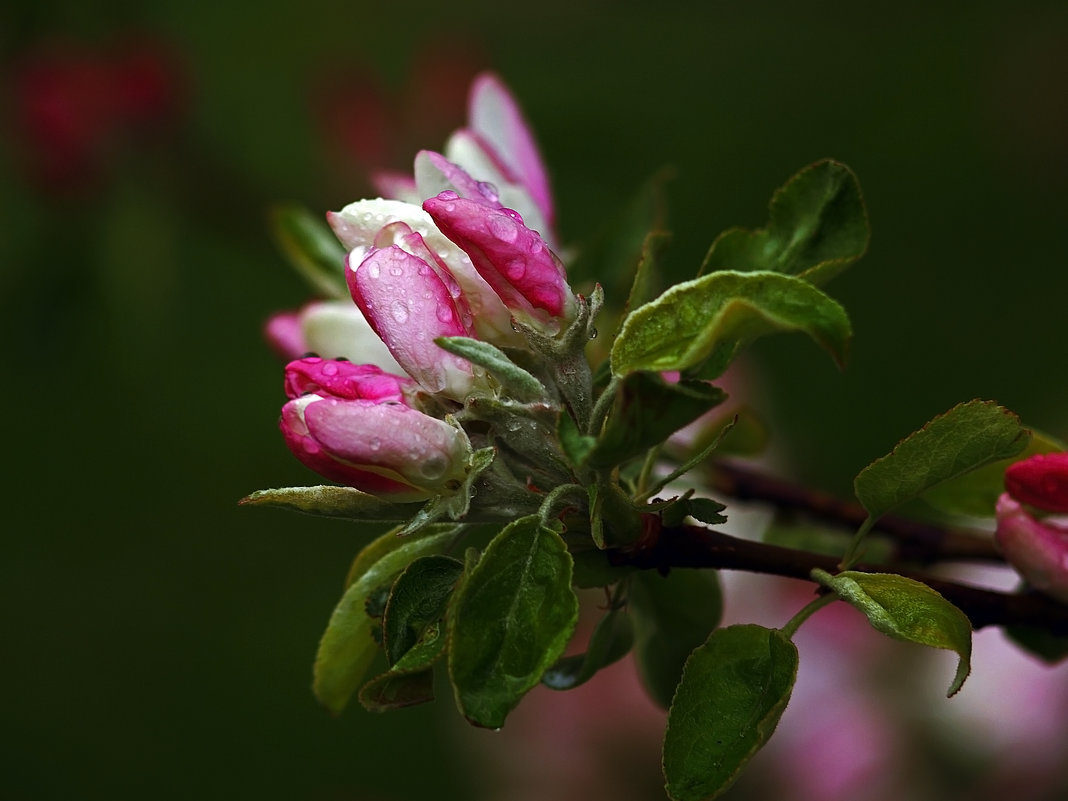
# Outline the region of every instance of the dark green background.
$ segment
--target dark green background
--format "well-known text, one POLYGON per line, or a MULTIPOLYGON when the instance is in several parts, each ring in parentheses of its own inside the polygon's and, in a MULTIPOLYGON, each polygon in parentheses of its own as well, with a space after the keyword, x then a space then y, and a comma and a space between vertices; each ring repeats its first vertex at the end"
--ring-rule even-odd
POLYGON ((931 416, 964 399, 993 397, 1056 435, 1068 435, 1068 240, 1064 233, 1068 178, 1068 6, 1061 2, 860 4, 624 2, 460 3, 268 2, 255 4, 46 3, 0 11, 0 43, 6 65, 33 43, 60 34, 91 44, 126 30, 148 30, 169 39, 185 59, 191 94, 183 123, 166 144, 119 153, 98 189, 75 198, 50 195, 26 180, 17 140, 5 134, 0 165, 0 316, 5 330, 5 545, 0 570, 4 641, 0 795, 12 799, 149 798, 472 798, 470 765, 451 741, 451 704, 374 718, 356 708, 335 722, 316 706, 309 692, 310 661, 351 557, 368 533, 340 523, 235 507, 235 500, 257 488, 311 482, 276 434, 281 370, 260 339, 267 313, 303 302, 304 289, 271 248, 264 211, 276 199, 333 209, 351 199, 332 174, 307 102, 312 82, 326 64, 367 65, 393 86, 402 86, 411 56, 429 43, 474 42, 521 98, 552 170, 565 241, 577 242, 642 181, 665 164, 677 170, 669 191, 675 240, 668 268, 674 278, 691 276, 712 237, 725 226, 763 224, 769 193, 802 166, 827 155, 847 162, 860 175, 874 229, 870 254, 828 288, 852 313, 856 331, 852 365, 844 374, 803 338, 774 337, 753 353, 762 381, 756 403, 772 416, 781 457, 799 478, 845 493, 856 470, 931 416))

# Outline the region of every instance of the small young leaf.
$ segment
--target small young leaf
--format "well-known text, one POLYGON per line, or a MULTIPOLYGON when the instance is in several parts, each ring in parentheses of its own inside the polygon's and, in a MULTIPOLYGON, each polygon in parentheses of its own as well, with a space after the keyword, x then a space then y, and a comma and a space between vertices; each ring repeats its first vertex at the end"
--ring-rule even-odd
POLYGON ((769 205, 769 221, 767 227, 752 231, 736 227, 722 233, 711 246, 701 270, 701 274, 717 270, 768 270, 795 275, 817 285, 825 283, 861 257, 867 249, 870 234, 867 217, 858 181, 847 165, 825 159, 805 168, 774 193, 769 205))
POLYGON ((413 535, 407 537, 399 536, 404 526, 397 526, 371 541, 359 551, 350 566, 344 585, 347 588, 386 555, 416 540, 445 533, 456 535, 463 529, 463 525, 453 524, 434 524, 413 535))
POLYGON ((624 314, 653 299, 657 292, 656 282, 661 273, 659 262, 662 254, 671 240, 671 233, 654 230, 648 234, 642 244, 640 257, 624 310, 624 314))
POLYGON ((589 456, 589 464, 594 467, 611 467, 643 453, 651 447, 661 444, 672 434, 724 401, 727 396, 724 391, 706 382, 685 380, 672 384, 653 374, 637 373, 627 377, 617 393, 615 403, 602 434, 589 456))
POLYGON ((419 507, 418 503, 396 504, 350 487, 327 485, 311 487, 290 487, 257 491, 238 501, 239 505, 276 507, 318 516, 334 517, 369 522, 396 522, 410 518, 419 507))
POLYGON ((611 366, 614 376, 623 377, 639 370, 656 371, 692 370, 704 378, 712 378, 721 373, 742 345, 757 337, 779 331, 803 331, 828 350, 840 366, 846 359, 852 331, 847 315, 838 303, 802 279, 773 272, 751 272, 721 271, 673 286, 655 300, 633 311, 627 318, 612 348, 611 366))
POLYGON ((315 291, 329 297, 346 299, 350 298, 345 277, 345 251, 323 219, 296 205, 280 205, 271 210, 271 226, 277 243, 289 261, 309 283, 315 291))
POLYGON ((431 624, 423 633, 423 637, 394 664, 385 672, 370 680, 361 687, 358 696, 359 701, 368 711, 379 712, 413 705, 433 700, 432 666, 445 652, 447 641, 443 624, 431 624))
POLYGON ((434 342, 445 350, 484 368, 494 375, 509 392, 511 396, 520 401, 535 401, 545 398, 545 389, 539 380, 516 364, 502 351, 488 342, 464 337, 440 337, 434 342))
POLYGON ((990 463, 1017 455, 1026 448, 1030 438, 1030 432, 1021 426, 1016 415, 990 401, 973 400, 959 405, 933 420, 900 442, 891 453, 871 463, 858 474, 854 482, 855 495, 874 521, 899 505, 942 483, 990 463))
POLYGON ((560 690, 572 689, 586 682, 600 669, 614 663, 630 652, 634 639, 632 623, 625 610, 616 608, 609 611, 597 625, 590 639, 586 653, 561 658, 541 677, 542 683, 551 689, 560 690))
POLYGON ((372 619, 366 614, 365 603, 372 593, 386 583, 418 557, 443 551, 454 541, 457 527, 449 527, 443 531, 436 527, 436 532, 402 540, 399 546, 388 551, 354 577, 331 616, 326 630, 321 640, 314 668, 313 688, 317 698, 335 714, 343 709, 367 672, 378 648, 372 636, 372 619))
POLYGON ((449 670, 458 707, 469 721, 482 727, 499 728, 510 711, 562 653, 577 621, 578 601, 571 587, 572 561, 559 534, 540 525, 538 516, 528 516, 511 523, 490 542, 478 563, 456 593, 449 609, 449 670))
POLYGON ((971 639, 972 627, 966 615, 937 592, 923 583, 895 574, 848 571, 833 576, 819 569, 813 571, 813 577, 866 615, 874 628, 892 638, 956 652, 959 657, 957 672, 946 695, 951 696, 958 692, 970 672, 971 639))
POLYGON ((392 667, 422 638, 427 628, 443 618, 450 597, 463 570, 463 565, 460 561, 441 555, 432 555, 418 558, 408 565, 395 581, 391 590, 383 621, 383 640, 387 661, 392 667))
POLYGON ((717 797, 731 785, 744 765, 770 738, 789 700, 797 674, 798 654, 796 647, 782 632, 753 625, 736 625, 713 632, 688 660, 670 709, 663 753, 663 768, 669 796, 675 801, 708 801, 717 797))
POLYGON ((596 438, 582 434, 574 420, 568 412, 562 411, 558 417, 557 434, 562 448, 569 461, 576 467, 580 467, 585 464, 590 453, 596 443, 596 438))
POLYGON ((634 619, 636 656, 641 679, 651 698, 665 709, 669 706, 687 659, 695 647, 701 644, 719 624, 722 616, 722 596, 717 573, 711 570, 673 569, 666 577, 650 570, 636 573, 630 582, 629 607, 634 619))

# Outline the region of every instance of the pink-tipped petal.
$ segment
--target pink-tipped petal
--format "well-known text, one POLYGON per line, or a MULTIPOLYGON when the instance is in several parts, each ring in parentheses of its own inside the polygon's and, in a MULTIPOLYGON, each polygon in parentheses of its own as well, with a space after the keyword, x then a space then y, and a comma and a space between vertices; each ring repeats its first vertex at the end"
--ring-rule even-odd
POLYGON ((277 356, 283 359, 290 360, 309 352, 303 335, 300 314, 296 312, 282 312, 274 315, 269 319, 264 328, 264 334, 268 343, 277 356))
POLYGON ((573 318, 577 309, 577 303, 566 281, 563 266, 538 234, 527 227, 518 213, 508 209, 492 209, 467 199, 455 197, 447 192, 424 202, 424 206, 442 232, 466 252, 479 273, 500 297, 506 306, 520 319, 555 334, 573 318))
POLYGON ((995 541, 1007 560, 1030 585, 1068 604, 1068 530, 1048 520, 1040 522, 1034 518, 1015 500, 1006 493, 1000 496, 996 506, 997 526, 995 541))
POLYGON ((436 152, 424 150, 417 154, 415 161, 415 179, 419 194, 424 198, 435 196, 444 191, 452 191, 459 195, 495 208, 500 208, 501 204, 497 185, 491 182, 492 175, 478 175, 477 179, 462 167, 436 152))
POLYGON ((423 198, 419 195, 414 178, 407 174, 395 171, 382 170, 372 173, 371 182, 374 188, 381 194, 383 198, 397 200, 418 205, 423 198))
POLYGON ((307 357, 288 363, 285 372, 285 389, 287 396, 292 399, 312 393, 350 400, 363 399, 381 402, 405 402, 406 393, 414 389, 414 382, 410 379, 384 372, 374 364, 354 364, 347 361, 323 359, 319 357, 307 357))
POLYGON ((349 286, 354 300, 404 371, 430 393, 441 393, 461 403, 481 381, 470 363, 443 350, 434 341, 437 337, 470 336, 470 331, 466 326, 447 287, 427 263, 396 246, 374 251, 358 265, 350 259, 347 272, 349 286))
POLYGON ((469 127, 479 136, 485 139, 503 163, 518 177, 539 207, 546 222, 552 227, 554 216, 548 176, 533 136, 517 102, 502 82, 494 74, 484 73, 473 82, 469 98, 469 127))
POLYGON ((350 301, 323 301, 310 304, 300 312, 303 343, 304 347, 298 355, 313 353, 328 359, 346 359, 355 363, 373 364, 390 373, 404 373, 402 369, 354 303, 350 301))
POLYGON ((1011 465, 1005 472, 1005 486, 1010 495, 1017 500, 1048 512, 1068 515, 1068 453, 1051 453, 1036 455, 1011 465))

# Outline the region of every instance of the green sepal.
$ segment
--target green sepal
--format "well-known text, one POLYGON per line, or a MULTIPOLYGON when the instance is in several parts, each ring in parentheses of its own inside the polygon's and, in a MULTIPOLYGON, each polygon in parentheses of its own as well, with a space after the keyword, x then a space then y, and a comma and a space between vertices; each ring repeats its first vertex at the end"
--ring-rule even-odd
POLYGON ((720 796, 736 779, 742 767, 771 737, 790 699, 798 668, 798 652, 791 640, 780 631, 753 625, 736 625, 714 631, 693 653, 687 661, 670 709, 663 751, 663 767, 668 795, 675 801, 709 801, 720 796))
POLYGON ((583 684, 595 675, 597 671, 618 661, 631 651, 634 639, 633 625, 625 610, 617 608, 609 611, 599 622, 591 636, 586 652, 558 659, 541 678, 542 684, 554 690, 568 690, 583 684))
POLYGON ((932 420, 897 444, 891 453, 871 463, 856 476, 854 486, 856 496, 874 521, 901 504, 914 498, 942 483, 956 478, 988 464, 1012 457, 1022 452, 1030 441, 1030 432, 1022 427, 1016 415, 991 401, 973 400, 958 405, 932 420))
POLYGON ((755 272, 721 271, 673 286, 653 301, 633 311, 627 318, 612 348, 611 365, 613 376, 624 377, 636 371, 689 371, 695 377, 712 379, 723 372, 743 345, 758 337, 780 331, 803 331, 827 350, 840 366, 845 363, 853 331, 845 311, 836 301, 802 279, 773 272, 755 272))
POLYGON ((665 709, 669 706, 687 659, 695 647, 701 644, 720 623, 722 615, 722 596, 717 573, 709 570, 675 568, 665 576, 653 571, 641 571, 632 576, 629 591, 629 607, 634 619, 636 656, 640 677, 651 698, 665 709))
POLYGON ((448 615, 449 672, 458 708, 473 725, 499 729, 507 715, 562 653, 575 627, 579 603, 571 586, 572 560, 559 534, 541 525, 536 514, 519 519, 505 528, 490 542, 479 561, 455 593, 448 615))
POLYGON ((561 446, 570 463, 577 468, 584 466, 590 454, 597 442, 595 438, 582 433, 572 417, 567 411, 561 411, 558 417, 557 434, 561 446))
POLYGON ((847 571, 833 576, 817 568, 812 573, 813 578, 863 613, 875 629, 893 638, 936 648, 954 651, 959 657, 957 671, 946 696, 951 697, 959 691, 970 671, 971 640, 972 628, 967 616, 935 590, 920 582, 896 574, 847 571))
POLYGON ((325 222, 302 206, 287 204, 273 207, 270 214, 271 229, 278 245, 289 262, 308 282, 317 293, 333 298, 346 299, 350 297, 345 277, 345 251, 325 222))
POLYGON ((448 602, 463 571, 463 563, 455 559, 440 555, 432 555, 418 558, 409 564, 393 583, 383 619, 383 641, 387 664, 394 665, 421 640, 427 628, 435 624, 444 617, 448 602))
POLYGON ((487 370, 497 379, 510 396, 520 401, 531 402, 545 399, 545 388, 538 379, 516 364, 501 350, 488 342, 465 337, 440 337, 434 340, 437 345, 445 350, 487 370))
POLYGON ((373 522, 396 522, 409 519, 419 507, 418 503, 393 503, 350 487, 327 485, 309 487, 289 487, 256 491, 241 499, 237 504, 245 506, 265 506, 285 509, 312 515, 373 522))
MULTIPOLYGON (((342 710, 361 683, 379 648, 372 635, 373 621, 366 611, 367 600, 382 586, 392 581, 397 574, 418 557, 444 551, 456 540, 458 526, 425 528, 419 535, 400 540, 395 547, 385 546, 380 538, 367 546, 372 555, 382 554, 376 558, 358 559, 349 573, 350 582, 333 612, 320 642, 314 668, 313 689, 318 700, 336 714, 342 710)), ((384 535, 396 539, 395 533, 384 535)))
POLYGON ((603 431, 588 457, 589 464, 596 468, 612 467, 644 453, 650 448, 662 443, 670 436, 725 400, 728 396, 723 390, 706 382, 683 379, 677 383, 668 383, 658 375, 646 373, 634 373, 625 379, 616 395, 614 404, 603 431))
POLYGON ((721 233, 713 243, 703 263, 700 274, 721 270, 766 270, 795 275, 817 285, 827 282, 860 258, 867 250, 870 234, 867 216, 859 184, 854 174, 846 165, 830 160, 824 160, 806 167, 775 192, 769 204, 769 222, 765 228, 754 230, 734 228, 721 233))
POLYGON ((467 467, 467 471, 461 486, 450 495, 439 495, 432 498, 412 515, 410 519, 400 530, 400 536, 408 536, 419 531, 445 517, 455 521, 463 519, 469 511, 471 499, 475 491, 474 486, 479 476, 491 466, 496 456, 496 448, 486 447, 472 452, 467 467))

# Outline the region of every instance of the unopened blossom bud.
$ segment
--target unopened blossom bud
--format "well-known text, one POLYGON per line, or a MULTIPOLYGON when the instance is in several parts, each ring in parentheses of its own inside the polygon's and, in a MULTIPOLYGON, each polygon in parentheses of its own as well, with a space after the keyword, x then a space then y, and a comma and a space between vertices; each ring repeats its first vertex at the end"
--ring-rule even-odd
POLYGON ((527 227, 518 212, 504 208, 492 208, 477 201, 447 191, 425 201, 423 206, 443 233, 467 253, 476 269, 517 319, 553 335, 573 320, 577 311, 577 302, 566 281, 563 265, 538 234, 527 227))
POLYGON ((321 394, 349 400, 364 399, 379 402, 404 402, 406 395, 415 389, 415 382, 408 378, 390 374, 371 364, 356 364, 341 360, 329 360, 318 357, 307 357, 288 363, 285 372, 285 389, 287 397, 294 399, 307 394, 321 394))
POLYGON ((354 262, 350 253, 347 276, 353 298, 368 321, 404 370, 430 393, 440 393, 461 403, 476 388, 482 386, 485 379, 469 362, 442 349, 434 340, 440 337, 470 337, 472 332, 465 323, 464 317, 447 285, 425 261, 395 245, 374 251, 359 263, 354 262))
POLYGON ((1051 519, 1037 520, 1009 493, 1000 495, 996 506, 997 526, 995 541, 1007 560, 1031 586, 1068 604, 1068 527, 1051 519))
POLYGON ((290 401, 283 407, 280 427, 290 449, 305 465, 330 479, 366 492, 401 502, 414 501, 455 491, 464 479, 471 452, 466 435, 456 427, 397 402, 380 402, 365 399, 347 400, 310 393, 290 401))
POLYGON ((1010 495, 1018 501, 1048 512, 1060 514, 1068 514, 1068 452, 1035 455, 1012 465, 1005 472, 1005 486, 1010 495))

